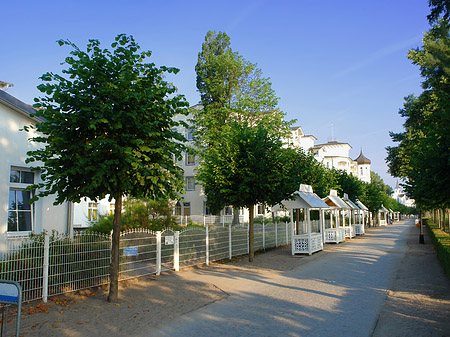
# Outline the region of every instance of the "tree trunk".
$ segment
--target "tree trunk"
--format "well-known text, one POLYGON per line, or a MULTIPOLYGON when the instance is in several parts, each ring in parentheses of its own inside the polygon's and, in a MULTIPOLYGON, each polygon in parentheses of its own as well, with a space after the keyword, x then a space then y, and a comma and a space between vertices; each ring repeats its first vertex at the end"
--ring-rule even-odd
POLYGON ((249 262, 253 262, 254 258, 254 222, 253 224, 254 216, 254 206, 250 206, 252 207, 249 207, 249 262))
POLYGON ((448 231, 450 234, 450 209, 447 209, 448 226, 448 231))
POLYGON ((120 232, 121 222, 122 200, 122 196, 117 197, 119 198, 115 198, 115 210, 113 224, 113 228, 111 248, 111 253, 110 276, 110 283, 109 294, 107 300, 109 302, 116 302, 118 299, 118 291, 119 269, 119 258, 120 232))

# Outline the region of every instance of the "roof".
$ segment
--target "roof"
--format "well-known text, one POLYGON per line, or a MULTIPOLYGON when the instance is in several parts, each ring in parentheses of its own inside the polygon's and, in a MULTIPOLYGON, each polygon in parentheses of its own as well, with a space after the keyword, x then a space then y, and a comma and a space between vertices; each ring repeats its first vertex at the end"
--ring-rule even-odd
POLYGON ((31 115, 36 114, 36 110, 30 105, 26 104, 18 99, 2 90, 0 90, 0 102, 18 112, 36 121, 40 121, 42 120, 38 118, 31 115))
POLYGON ((357 199, 356 202, 356 203, 360 209, 361 208, 363 210, 367 211, 369 210, 361 201, 357 199))
POLYGON ((360 208, 354 203, 349 199, 344 199, 344 200, 350 207, 351 208, 354 210, 359 210, 360 208))
POLYGON ((358 165, 371 164, 371 161, 363 155, 362 150, 362 148, 360 154, 355 160, 358 164, 358 165))
POLYGON ((328 206, 332 208, 345 209, 350 209, 350 205, 349 207, 341 198, 337 196, 337 191, 335 190, 330 190, 330 195, 322 199, 328 206))
POLYGON ((386 207, 382 204, 379 210, 380 212, 389 213, 389 210, 385 208, 386 207))
POLYGON ((311 209, 316 208, 329 208, 313 191, 312 186, 308 185, 301 184, 299 190, 292 194, 291 199, 283 200, 280 204, 276 205, 272 208, 272 211, 276 211, 281 210, 284 208, 291 209, 296 209, 307 208, 311 209))
POLYGON ((313 147, 315 149, 317 149, 328 146, 333 146, 346 145, 352 148, 350 144, 336 141, 329 141, 329 142, 322 144, 318 144, 313 147))

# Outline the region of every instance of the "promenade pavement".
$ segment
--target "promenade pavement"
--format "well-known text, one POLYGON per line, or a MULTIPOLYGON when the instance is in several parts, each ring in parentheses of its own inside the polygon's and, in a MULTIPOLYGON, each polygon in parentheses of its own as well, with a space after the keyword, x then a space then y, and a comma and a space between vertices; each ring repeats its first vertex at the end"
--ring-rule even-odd
MULTIPOLYGON (((231 281, 228 276, 209 271, 190 271, 189 279, 198 279, 214 284, 228 293, 230 297, 184 316, 175 322, 150 334, 157 336, 369 336, 443 336, 450 333, 447 317, 450 304, 448 279, 444 276, 429 245, 419 247, 413 243, 419 238, 411 220, 391 226, 371 229, 364 237, 359 237, 323 253, 297 268, 283 274, 266 274, 255 277, 248 275, 235 275, 231 281), (438 296, 440 300, 435 301, 432 296, 438 296), (428 296, 428 303, 422 300, 428 296)), ((144 332, 142 336, 150 335, 144 332)))

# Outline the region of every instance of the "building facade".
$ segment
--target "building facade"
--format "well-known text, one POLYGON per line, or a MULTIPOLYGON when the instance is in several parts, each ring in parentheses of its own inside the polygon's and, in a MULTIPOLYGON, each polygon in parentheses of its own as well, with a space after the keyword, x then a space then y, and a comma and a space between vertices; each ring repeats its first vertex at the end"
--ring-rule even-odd
POLYGON ((324 144, 315 145, 313 148, 315 158, 327 168, 334 168, 339 170, 343 170, 349 174, 351 174, 365 182, 370 183, 370 167, 371 161, 364 156, 361 149, 359 157, 354 160, 350 159, 349 152, 352 148, 350 144, 336 141, 330 141, 324 144))
POLYGON ((42 198, 32 204, 29 203, 35 192, 26 189, 27 187, 40 181, 39 172, 32 172, 30 164, 25 163, 28 151, 37 149, 40 145, 29 141, 28 139, 37 135, 33 129, 28 132, 22 131, 23 127, 40 122, 37 118, 31 116, 35 111, 32 107, 22 102, 4 91, 0 90, 0 216, 0 246, 12 240, 19 240, 33 233, 39 233, 45 230, 50 231, 55 230, 65 234, 71 226, 71 211, 68 202, 54 207, 55 196, 50 196, 42 198))

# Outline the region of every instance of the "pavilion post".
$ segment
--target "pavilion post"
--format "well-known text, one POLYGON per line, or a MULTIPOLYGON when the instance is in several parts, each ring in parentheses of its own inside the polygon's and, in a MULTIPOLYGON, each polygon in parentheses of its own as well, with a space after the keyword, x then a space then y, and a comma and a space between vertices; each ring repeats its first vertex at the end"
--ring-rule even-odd
POLYGON ((312 255, 311 232, 311 227, 310 214, 309 209, 304 208, 306 209, 304 209, 306 217, 305 218, 307 222, 308 238, 308 254, 311 255, 312 255))

